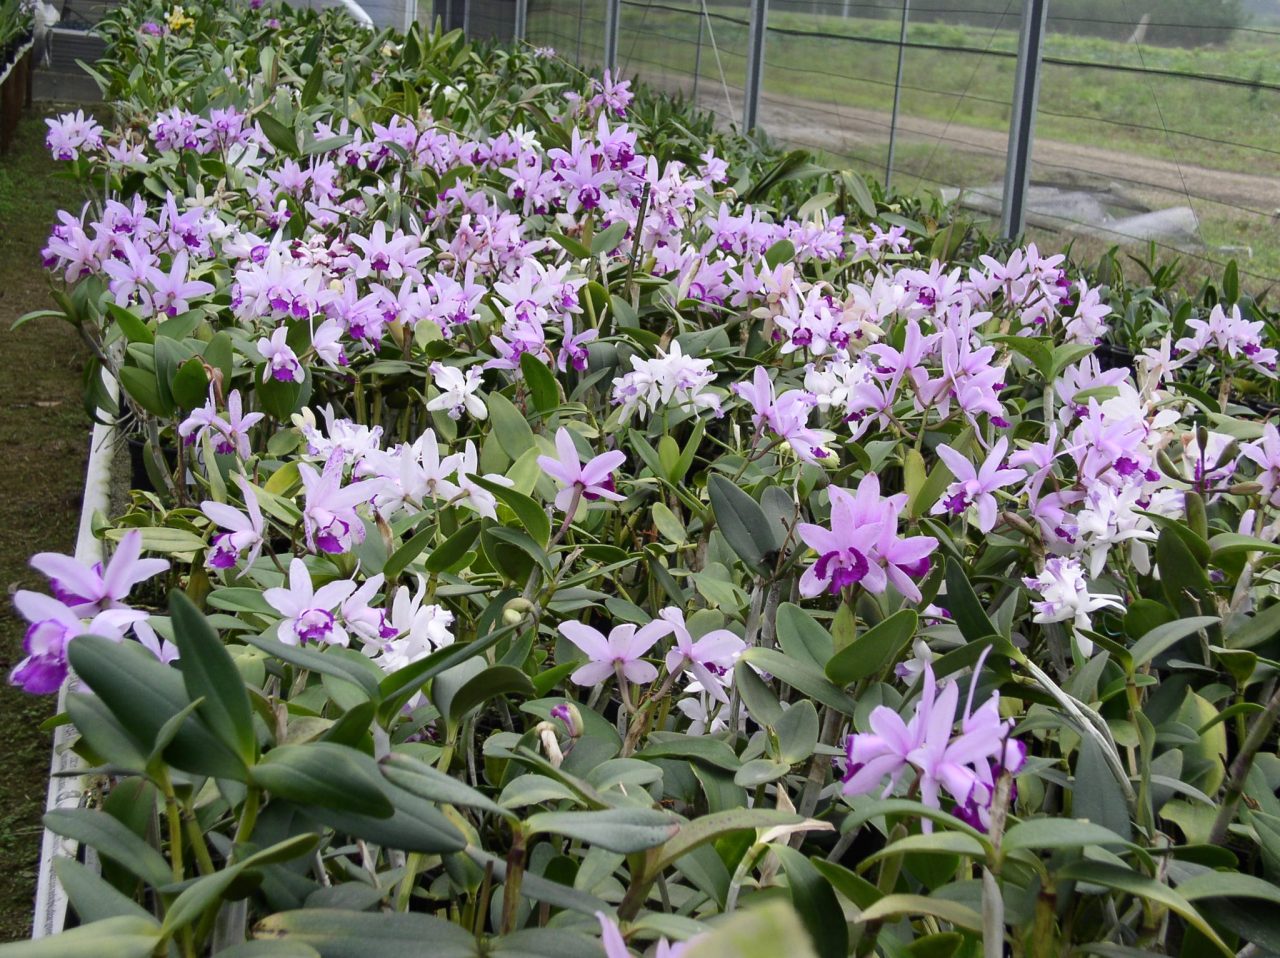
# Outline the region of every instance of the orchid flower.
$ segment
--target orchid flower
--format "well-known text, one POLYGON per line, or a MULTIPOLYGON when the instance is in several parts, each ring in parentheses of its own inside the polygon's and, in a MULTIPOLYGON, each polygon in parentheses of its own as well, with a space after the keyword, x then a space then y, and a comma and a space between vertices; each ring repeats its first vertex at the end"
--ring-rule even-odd
POLYGON ((616 492, 612 473, 625 462, 625 454, 620 451, 611 451, 598 455, 583 463, 568 429, 561 427, 557 432, 555 442, 558 457, 538 456, 537 463, 544 471, 563 486, 555 498, 555 507, 562 512, 571 512, 580 498, 590 501, 605 499, 621 502, 626 498, 616 492))
POLYGON ((336 449, 330 456, 321 473, 306 463, 300 463, 298 468, 305 490, 306 501, 303 515, 308 548, 334 554, 347 552, 365 539, 364 525, 356 511, 356 506, 369 500, 374 486, 367 481, 354 482, 345 487, 341 486, 345 455, 336 449))
POLYGON ((657 668, 641 658, 659 640, 673 631, 673 625, 665 619, 657 619, 640 628, 630 622, 614 626, 607 638, 596 629, 576 621, 565 621, 559 627, 559 631, 573 644, 588 656, 589 661, 571 674, 570 679, 578 685, 591 686, 601 684, 618 672, 631 683, 642 684, 650 682, 658 676, 657 668))
POLYGON ((72 609, 57 599, 35 592, 23 590, 14 595, 13 601, 20 614, 30 623, 23 640, 23 650, 27 655, 10 674, 10 683, 21 687, 30 694, 50 694, 58 691, 68 672, 66 653, 67 646, 73 638, 85 634, 95 634, 118 642, 123 640, 126 631, 147 618, 147 612, 125 608, 114 608, 84 612, 72 609))
POLYGON ((959 516, 971 505, 977 509, 977 528, 982 533, 988 533, 995 526, 998 514, 998 505, 993 491, 1022 480, 1026 474, 1021 470, 1001 467, 1009 444, 1007 437, 1000 437, 980 468, 975 466, 963 455, 949 446, 941 444, 936 450, 956 480, 945 489, 944 497, 934 504, 930 514, 952 513, 959 516))
POLYGON ((226 569, 234 567, 241 552, 248 551, 245 561, 246 568, 251 566, 258 556, 264 543, 265 521, 253 487, 243 475, 237 474, 235 478, 243 495, 247 514, 229 505, 212 501, 201 502, 201 510, 211 520, 227 531, 215 535, 211 542, 206 564, 209 568, 226 569))
POLYGON ((728 703, 729 698, 724 689, 736 659, 748 647, 742 639, 727 629, 712 630, 696 639, 692 637, 682 611, 673 607, 660 611, 660 617, 671 625, 675 638, 675 645, 667 654, 665 662, 668 673, 673 675, 682 670, 690 673, 708 694, 722 703, 728 703))
POLYGON ((302 645, 310 642, 345 646, 349 644, 349 635, 333 614, 356 588, 356 583, 350 580, 335 580, 315 590, 308 568, 302 559, 296 557, 290 562, 288 587, 276 587, 265 590, 263 595, 268 604, 284 616, 278 627, 278 640, 288 645, 302 645))
POLYGON ((474 366, 465 370, 433 361, 429 368, 433 378, 433 384, 440 394, 427 403, 427 410, 444 410, 452 420, 459 420, 464 411, 474 419, 485 420, 489 413, 483 401, 476 394, 481 384, 481 370, 474 366))
POLYGON ((54 553, 40 553, 32 558, 31 565, 50 578, 53 593, 78 616, 90 616, 109 609, 125 608, 124 602, 135 585, 168 569, 169 561, 161 559, 141 559, 142 532, 135 529, 125 533, 105 567, 99 564, 89 567, 72 557, 54 553))

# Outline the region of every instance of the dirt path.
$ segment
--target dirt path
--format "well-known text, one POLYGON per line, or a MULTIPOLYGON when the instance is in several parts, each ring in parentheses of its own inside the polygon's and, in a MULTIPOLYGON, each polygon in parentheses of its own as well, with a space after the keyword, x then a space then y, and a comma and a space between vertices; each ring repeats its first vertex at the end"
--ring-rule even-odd
POLYGON ((43 124, 38 114, 21 123, 12 153, 0 159, 0 355, 0 580, 7 594, 0 597, 0 801, 0 942, 29 936, 51 737, 37 726, 53 713, 53 697, 33 697, 8 686, 6 677, 21 657, 25 624, 15 614, 7 595, 19 588, 45 588, 44 578, 26 565, 35 551, 70 551, 74 545, 87 449, 88 421, 80 403, 81 343, 73 328, 52 319, 30 323, 11 333, 12 322, 27 311, 52 306, 38 255, 58 207, 79 208, 75 187, 49 175, 55 170, 42 146, 43 124))
MULTIPOLYGON (((1113 180, 1131 192, 1167 191, 1169 206, 1179 199, 1185 204, 1187 194, 1266 214, 1280 210, 1280 178, 1220 170, 1073 143, 1037 138, 1034 145, 1035 174, 1058 180, 1084 175, 1113 180)), ((759 124, 773 138, 826 149, 835 154, 864 152, 869 147, 882 147, 889 141, 890 113, 769 93, 761 96, 759 124)), ((988 156, 1002 166, 1009 136, 1005 132, 916 117, 899 117, 898 144, 941 142, 940 154, 949 149, 988 156)), ((739 119, 742 111, 742 91, 729 89, 730 112, 722 86, 704 80, 699 89, 697 106, 739 119)), ((651 85, 671 90, 687 89, 687 78, 646 72, 643 79, 651 85)), ((946 181, 945 159, 935 160, 930 175, 946 181)))

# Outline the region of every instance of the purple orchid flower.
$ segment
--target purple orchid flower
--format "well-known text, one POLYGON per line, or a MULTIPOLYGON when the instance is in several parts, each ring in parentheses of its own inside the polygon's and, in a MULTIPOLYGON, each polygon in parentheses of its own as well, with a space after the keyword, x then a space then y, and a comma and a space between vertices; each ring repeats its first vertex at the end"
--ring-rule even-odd
POLYGON ((90 567, 72 557, 55 553, 40 553, 32 558, 31 565, 50 578, 53 593, 77 615, 87 617, 109 609, 126 608, 124 602, 134 585, 168 569, 170 562, 160 559, 141 559, 142 537, 140 530, 130 530, 123 537, 105 568, 100 563, 90 567))
POLYGON ((366 480, 341 486, 345 456, 343 450, 335 450, 329 457, 321 473, 306 463, 299 463, 299 472, 305 491, 304 521, 307 545, 313 552, 317 549, 331 554, 344 553, 365 539, 364 525, 356 511, 356 506, 369 500, 376 485, 366 480))
POLYGON ((993 447, 989 455, 980 468, 976 467, 963 455, 946 445, 940 445, 936 451, 954 475, 955 481, 949 485, 944 495, 932 508, 931 515, 945 512, 960 515, 970 506, 976 506, 978 520, 977 527, 980 532, 987 533, 995 526, 998 512, 997 501, 992 493, 996 490, 1022 480, 1026 474, 1019 469, 1001 468, 1008 445, 1008 437, 1001 437, 993 447))
POLYGON ((573 509, 580 497, 592 502, 603 498, 621 502, 626 498, 616 491, 612 474, 626 459, 622 451, 610 451, 594 457, 584 464, 581 459, 568 429, 561 427, 557 432, 555 441, 558 457, 538 456, 537 463, 546 473, 563 485, 555 500, 555 508, 566 513, 573 509))
POLYGON ((737 635, 726 629, 714 630, 694 639, 690 633, 682 611, 673 607, 660 611, 660 618, 671 624, 676 644, 668 651, 665 662, 668 672, 673 675, 682 670, 691 673, 705 691, 720 702, 728 704, 729 700, 724 687, 738 656, 747 648, 746 643, 737 635))
POLYGON ((350 580, 336 580, 315 590, 309 570, 300 558, 295 557, 289 566, 289 586, 267 589, 263 594, 266 601, 284 616, 278 627, 278 640, 288 645, 303 645, 307 642, 348 646, 350 637, 333 613, 356 588, 356 583, 350 580))
POLYGON ((301 383, 306 377, 296 354, 286 341, 287 331, 284 326, 279 326, 272 334, 271 339, 261 338, 257 344, 257 349, 267 363, 272 377, 278 381, 301 383))
POLYGON ((147 277, 151 287, 150 299, 151 309, 155 312, 172 318, 190 310, 189 299, 211 294, 216 287, 206 281, 188 281, 188 253, 183 250, 175 254, 168 274, 155 267, 149 268, 147 277))
POLYGON ((251 566, 257 558, 264 543, 265 524, 263 515, 252 486, 242 475, 237 474, 235 478, 243 494, 247 515, 230 505, 213 501, 202 501, 201 509, 207 517, 228 531, 215 535, 211 541, 206 563, 207 567, 217 569, 226 569, 234 567, 240 554, 247 551, 245 562, 246 568, 251 566))
POLYGON ((50 694, 58 691, 68 672, 66 649, 71 639, 84 634, 99 635, 115 641, 122 641, 127 630, 147 617, 146 612, 124 608, 111 608, 82 615, 56 599, 39 593, 24 590, 14 594, 14 603, 20 613, 30 624, 24 637, 23 648, 26 656, 11 673, 9 682, 32 694, 50 694))
POLYGON ((559 631, 572 643, 587 655, 590 661, 573 672, 569 678, 578 685, 593 686, 605 682, 618 671, 628 681, 638 684, 650 683, 658 674, 656 667, 641 658, 657 641, 673 631, 672 623, 663 619, 656 619, 639 629, 634 624, 626 623, 615 626, 607 638, 596 629, 576 621, 565 621, 559 627, 559 631))

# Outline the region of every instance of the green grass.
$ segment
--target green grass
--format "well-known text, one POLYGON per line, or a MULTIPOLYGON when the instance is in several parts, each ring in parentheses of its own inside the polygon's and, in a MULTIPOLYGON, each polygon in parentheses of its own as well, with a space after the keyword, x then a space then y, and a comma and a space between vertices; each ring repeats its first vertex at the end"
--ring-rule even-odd
MULTIPOLYGON (((50 175, 54 169, 42 144, 43 123, 35 115, 21 122, 11 154, 0 157, 0 312, 0 474, 0 581, 10 593, 19 588, 45 588, 44 578, 26 565, 30 555, 43 550, 70 551, 74 546, 87 444, 87 421, 79 398, 82 355, 79 338, 69 326, 53 321, 30 323, 11 333, 12 321, 27 311, 52 305, 38 255, 58 207, 79 208, 77 189, 50 175)), ((0 683, 0 856, 0 941, 29 936, 50 752, 50 736, 37 728, 53 711, 53 697, 34 697, 0 683)), ((22 656, 21 645, 25 629, 7 597, 0 599, 0 668, 5 678, 22 656)))

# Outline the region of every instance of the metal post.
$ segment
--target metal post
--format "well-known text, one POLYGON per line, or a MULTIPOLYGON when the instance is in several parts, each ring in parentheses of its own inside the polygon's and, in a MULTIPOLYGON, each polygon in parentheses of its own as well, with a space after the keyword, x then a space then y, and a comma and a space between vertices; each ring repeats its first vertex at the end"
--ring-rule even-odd
POLYGON ((1013 106, 1010 128, 1002 206, 1001 234, 1010 240, 1022 234, 1025 226, 1027 188, 1029 181, 1035 119, 1037 108, 1043 40, 1046 26, 1048 0, 1024 0, 1024 4, 1013 106))
POLYGON ((702 46, 705 13, 700 10, 698 18, 698 32, 695 56, 692 96, 692 102, 696 107, 697 103, 701 66, 702 46))
POLYGON ((470 0, 462 0, 463 13, 462 16, 462 29, 464 37, 471 39, 470 18, 470 0))
POLYGON ((582 60, 583 23, 585 14, 585 0, 580 0, 579 5, 579 13, 577 21, 577 33, 574 59, 575 63, 581 64, 582 60))
POLYGON ((743 130, 750 133, 756 128, 764 65, 765 35, 767 31, 768 0, 751 0, 751 14, 747 56, 747 67, 744 96, 743 130))
POLYGON ((894 90, 885 178, 885 188, 887 193, 891 188, 895 154, 897 128, 903 79, 905 52, 908 28, 909 8, 910 0, 903 0, 899 43, 898 47, 896 80, 894 90))
POLYGON ((528 0, 515 0, 515 17, 513 31, 513 36, 516 41, 521 43, 525 41, 527 33, 528 0))
POLYGON ((620 16, 620 0, 605 0, 604 41, 604 69, 614 75, 617 71, 617 52, 620 16))

